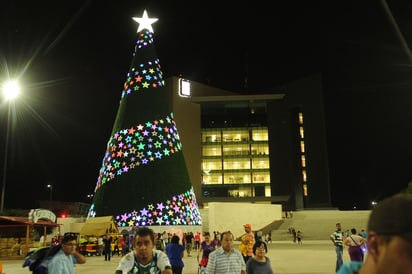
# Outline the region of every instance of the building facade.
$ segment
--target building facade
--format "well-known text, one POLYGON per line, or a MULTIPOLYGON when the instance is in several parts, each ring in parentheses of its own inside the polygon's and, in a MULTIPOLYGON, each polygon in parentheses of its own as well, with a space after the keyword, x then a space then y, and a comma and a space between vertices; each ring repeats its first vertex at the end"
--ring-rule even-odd
POLYGON ((284 210, 298 210, 308 208, 326 208, 331 206, 327 152, 320 76, 315 76, 283 87, 277 92, 267 94, 241 95, 176 77, 166 79, 166 86, 172 95, 173 109, 182 140, 184 156, 199 204, 205 206, 210 202, 244 202, 282 204, 284 210))

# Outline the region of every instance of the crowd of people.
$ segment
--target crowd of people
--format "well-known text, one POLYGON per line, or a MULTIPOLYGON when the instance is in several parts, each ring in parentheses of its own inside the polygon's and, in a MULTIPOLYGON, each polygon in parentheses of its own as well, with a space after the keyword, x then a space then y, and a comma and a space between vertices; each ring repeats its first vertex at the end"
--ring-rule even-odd
MULTIPOLYGON (((115 270, 115 274, 150 273, 173 274, 182 274, 184 267, 183 257, 196 253, 200 274, 274 274, 270 259, 267 255, 268 250, 267 243, 263 237, 255 237, 251 224, 244 224, 244 234, 236 238, 230 230, 214 234, 213 238, 207 231, 203 235, 196 233, 186 233, 180 236, 176 234, 165 237, 160 233, 154 233, 152 229, 145 227, 138 228, 135 234, 131 250, 121 258, 119 263, 115 270), (157 248, 157 240, 164 240, 164 249, 157 248), (234 248, 234 240, 239 240, 239 248, 234 248)), ((329 236, 336 253, 336 263, 334 271, 339 274, 408 274, 412 272, 412 194, 398 194, 383 200, 374 207, 368 219, 367 230, 359 231, 355 228, 349 229, 349 233, 343 231, 341 223, 336 223, 336 228, 329 236), (346 245, 351 262, 343 262, 343 253, 346 245)), ((85 258, 77 249, 77 235, 66 235, 60 242, 61 248, 49 263, 49 273, 63 274, 74 274, 74 263, 82 264, 86 262, 85 258)), ((104 250, 108 255, 104 260, 109 260, 113 250, 107 249, 114 239, 109 235, 104 235, 103 240, 104 250)))
MULTIPOLYGON (((339 274, 375 274, 382 273, 387 274, 392 273, 405 274, 412 273, 412 194, 399 194, 382 200, 372 211, 368 221, 367 230, 358 232, 356 228, 349 229, 349 233, 344 232, 340 223, 336 223, 336 230, 331 233, 330 238, 334 246, 336 254, 336 265, 334 271, 339 274), (343 263, 343 256, 344 246, 348 246, 348 254, 350 258, 350 262, 343 263), (367 250, 366 257, 364 251, 367 250)), ((216 234, 212 240, 209 233, 204 233, 204 240, 200 243, 198 251, 198 260, 201 267, 201 273, 211 274, 228 273, 247 274, 262 273, 274 274, 270 260, 266 255, 268 250, 266 241, 255 237, 250 224, 244 224, 245 233, 236 239, 240 241, 238 249, 234 248, 235 237, 231 231, 226 231, 216 234)), ((170 269, 174 269, 174 264, 171 257, 173 252, 167 252, 167 246, 165 255, 169 260, 170 269)), ((183 258, 185 249, 181 247, 178 252, 179 259, 183 258)), ((183 267, 175 271, 166 272, 166 268, 160 273, 181 273, 183 267)), ((297 243, 301 242, 301 237, 297 230, 297 243)))
MULTIPOLYGON (((238 249, 234 248, 235 237, 231 231, 225 231, 221 233, 214 232, 213 240, 209 232, 205 232, 203 236, 205 238, 200 243, 197 249, 197 259, 200 269, 199 274, 220 273, 231 274, 239 273, 273 274, 271 266, 270 259, 266 256, 267 250, 267 243, 262 239, 255 240, 255 234, 253 233, 251 224, 244 224, 244 233, 238 239, 240 242, 238 249)), ((186 237, 186 248, 179 244, 179 240, 178 236, 173 236, 172 243, 166 244, 166 253, 170 261, 173 274, 181 274, 184 266, 182 259, 186 249, 187 257, 192 253, 187 251, 187 243, 193 237, 186 237)))
POLYGON ((273 274, 270 261, 266 254, 268 250, 265 240, 256 240, 250 224, 244 224, 245 233, 239 237, 241 242, 238 248, 234 248, 235 237, 231 231, 225 231, 221 233, 216 232, 212 238, 208 231, 203 234, 203 240, 200 236, 199 245, 195 244, 196 240, 190 232, 185 234, 181 238, 175 233, 165 245, 164 251, 156 249, 156 243, 163 235, 154 233, 150 228, 142 227, 137 230, 134 242, 134 249, 123 257, 119 263, 115 271, 116 274, 125 273, 160 273, 164 274, 168 273, 179 274, 183 273, 184 263, 182 258, 186 255, 191 256, 192 252, 196 252, 200 269, 200 273, 232 274, 239 273, 243 274, 250 273, 273 274))

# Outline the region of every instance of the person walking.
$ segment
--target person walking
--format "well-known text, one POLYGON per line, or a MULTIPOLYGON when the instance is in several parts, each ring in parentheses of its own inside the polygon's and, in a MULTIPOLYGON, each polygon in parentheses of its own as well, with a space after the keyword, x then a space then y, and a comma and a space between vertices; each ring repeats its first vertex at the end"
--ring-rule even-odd
POLYGON ((299 229, 296 233, 296 236, 298 245, 302 245, 302 233, 299 229))
POLYGON ((156 241, 155 247, 156 249, 161 251, 165 251, 165 245, 166 245, 163 240, 162 238, 162 234, 160 233, 155 234, 156 237, 155 238, 155 243, 156 241))
POLYGON ((255 237, 253 231, 252 233, 252 228, 251 224, 245 224, 244 226, 245 234, 242 235, 239 239, 240 239, 240 243, 238 248, 242 255, 244 259, 245 263, 247 263, 248 259, 252 256, 253 256, 253 246, 255 243, 255 237))
POLYGON ((187 252, 187 256, 190 257, 191 257, 191 253, 193 246, 193 241, 194 237, 192 232, 188 232, 185 237, 185 248, 187 252))
POLYGON ((113 257, 115 253, 116 254, 119 256, 120 256, 119 243, 119 238, 116 236, 113 240, 113 245, 114 243, 112 254, 113 257))
POLYGON ((221 246, 215 250, 210 253, 206 270, 206 274, 246 274, 246 265, 243 258, 242 254, 238 250, 233 248, 234 244, 234 238, 233 234, 229 231, 221 232, 221 236, 220 240, 221 246))
POLYGON ((293 242, 296 243, 297 237, 297 233, 295 229, 296 228, 292 228, 293 242))
POLYGON ((98 237, 97 242, 98 247, 98 251, 100 255, 103 255, 104 251, 104 247, 103 236, 99 236, 101 237, 98 237))
POLYGON ((184 251, 185 249, 182 244, 181 246, 179 243, 180 239, 179 240, 179 236, 175 235, 173 236, 172 237, 171 242, 166 245, 165 250, 166 253, 169 259, 172 269, 173 274, 182 274, 183 266, 184 268, 184 263, 182 259, 184 255, 184 251))
POLYGON ((357 261, 345 262, 337 274, 389 274, 393 273, 400 274, 408 274, 412 273, 412 194, 407 193, 390 196, 381 201, 373 208, 368 220, 367 231, 367 240, 368 252, 364 263, 357 261))
POLYGON ((75 274, 74 265, 77 264, 83 264, 86 262, 86 258, 82 254, 77 251, 77 235, 73 234, 66 234, 63 238, 61 242, 61 246, 60 250, 56 253, 48 263, 47 270, 48 268, 48 273, 57 274, 75 274))
POLYGON ((134 250, 122 257, 115 271, 115 274, 132 273, 150 273, 173 274, 171 265, 168 256, 163 252, 155 249, 155 241, 154 232, 150 228, 144 227, 140 227, 136 232, 133 247, 134 245, 134 250))
POLYGON ((105 257, 105 261, 110 261, 112 252, 111 243, 112 245, 112 237, 110 235, 106 234, 103 238, 104 250, 105 257))
POLYGON ((194 248, 197 252, 199 250, 201 241, 201 234, 200 232, 196 232, 194 235, 194 248))
POLYGON ((353 227, 351 230, 351 235, 348 236, 350 237, 346 237, 344 241, 343 240, 344 245, 349 246, 348 250, 349 256, 351 261, 358 261, 363 262, 364 256, 363 252, 362 247, 366 242, 366 239, 365 239, 361 236, 357 234, 357 230, 353 227))
POLYGON ((266 256, 267 252, 267 244, 263 241, 257 240, 253 247, 253 252, 254 256, 249 259, 246 265, 246 270, 247 274, 273 274, 273 269, 272 271, 270 259, 266 256))
POLYGON ((330 239, 333 243, 334 244, 337 258, 336 261, 335 272, 338 272, 343 263, 343 232, 341 228, 341 224, 340 223, 336 223, 336 230, 330 235, 330 239))
POLYGON ((217 246, 216 242, 211 240, 209 231, 204 234, 204 239, 201 243, 198 251, 197 258, 200 268, 200 273, 205 273, 208 262, 209 254, 217 248, 217 246), (200 254, 202 254, 200 261, 199 260, 200 254))

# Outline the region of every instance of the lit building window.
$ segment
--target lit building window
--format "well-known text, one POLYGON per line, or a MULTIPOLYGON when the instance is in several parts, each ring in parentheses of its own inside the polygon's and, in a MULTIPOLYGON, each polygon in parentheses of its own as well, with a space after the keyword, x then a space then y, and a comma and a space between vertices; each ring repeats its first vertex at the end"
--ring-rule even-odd
POLYGON ((298 117, 299 121, 299 124, 302 125, 303 125, 303 114, 304 113, 300 112, 298 117))
POLYGON ((305 151, 305 144, 303 140, 301 141, 300 142, 300 149, 303 154, 305 151))
POLYGON ((268 136, 268 128, 262 127, 254 128, 240 128, 202 129, 202 193, 207 196, 224 197, 240 197, 271 196, 270 177, 270 166, 268 136))
POLYGON ((303 187, 303 194, 304 196, 308 196, 307 185, 308 184, 304 184, 303 187))
POLYGON ((301 170, 302 176, 303 190, 304 196, 307 196, 307 184, 306 161, 305 149, 304 134, 303 113, 299 111, 298 115, 299 131, 299 135, 300 143, 299 143, 301 155, 300 156, 301 165, 302 171, 301 170))

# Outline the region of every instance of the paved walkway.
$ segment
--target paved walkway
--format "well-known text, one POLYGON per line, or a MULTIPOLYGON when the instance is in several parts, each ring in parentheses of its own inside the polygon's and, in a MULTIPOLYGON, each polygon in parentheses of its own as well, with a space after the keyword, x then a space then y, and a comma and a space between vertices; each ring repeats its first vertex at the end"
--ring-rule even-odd
MULTIPOLYGON (((278 241, 269 244, 268 258, 270 257, 274 273, 291 274, 331 274, 335 272, 336 253, 331 241, 305 241, 303 238, 303 245, 298 245, 290 241, 278 241)), ((109 262, 105 262, 103 257, 99 256, 87 257, 86 264, 76 266, 76 274, 114 274, 114 271, 120 259, 117 255, 109 262)), ((8 274, 25 274, 32 273, 26 268, 21 268, 22 261, 18 260, 7 260, 3 262, 3 273, 8 274)), ((183 269, 183 274, 198 274, 198 265, 196 257, 196 252, 193 252, 191 257, 184 256, 185 267, 183 269)), ((344 250, 344 262, 349 261, 347 247, 344 250)))

